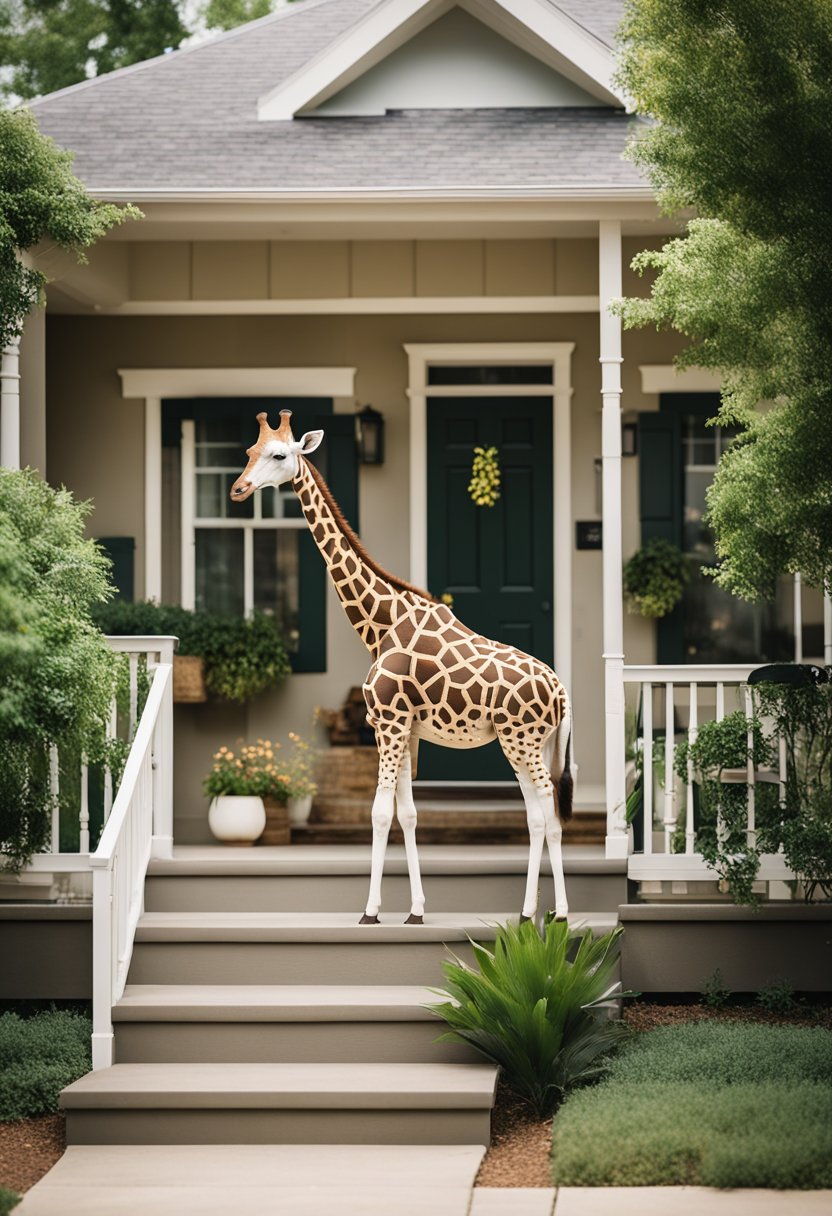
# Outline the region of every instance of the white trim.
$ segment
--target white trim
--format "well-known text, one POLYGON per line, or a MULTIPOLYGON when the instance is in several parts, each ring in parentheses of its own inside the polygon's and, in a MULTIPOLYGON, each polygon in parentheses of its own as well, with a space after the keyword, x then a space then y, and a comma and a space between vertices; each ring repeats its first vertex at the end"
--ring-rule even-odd
MULTIPOLYGON (((575 343, 531 343, 404 344, 409 363, 410 436, 410 578, 417 586, 427 583, 427 400, 434 394, 427 384, 428 366, 439 364, 552 364, 553 383, 545 394, 553 399, 553 469, 554 553, 553 557, 554 633, 554 654, 559 675, 566 687, 571 687, 572 655, 572 572, 571 433, 571 357, 575 343)), ((507 385, 500 390, 503 396, 539 396, 539 386, 507 385)), ((483 396, 482 390, 473 386, 460 396, 483 396)))
POLYGON ((20 469, 20 338, 13 338, 2 351, 0 367, 0 465, 7 468, 20 469))
POLYGON ((344 367, 262 368, 226 368, 117 369, 122 381, 122 396, 126 398, 185 398, 195 396, 272 396, 351 397, 354 391, 355 368, 344 367))
MULTIPOLYGON (((446 201, 455 202, 517 200, 530 201, 615 202, 628 201, 654 203, 648 215, 653 219, 662 218, 655 208, 656 196, 650 185, 623 184, 614 182, 571 182, 560 180, 550 185, 538 183, 511 185, 500 183, 429 185, 367 187, 323 186, 319 187, 230 189, 226 187, 194 187, 178 185, 159 187, 144 185, 139 182, 115 186, 91 185, 88 189, 104 201, 141 203, 159 201, 180 203, 209 201, 226 203, 279 202, 283 204, 378 202, 419 201, 431 202, 446 201)), ((678 233, 678 226, 667 220, 666 233, 678 233)), ((579 216, 588 219, 598 217, 579 216)))
POLYGON ((356 297, 297 299, 213 300, 151 300, 131 301, 95 309, 95 315, 122 316, 156 315, 160 316, 269 315, 410 315, 528 313, 593 313, 599 310, 598 296, 563 295, 559 296, 391 297, 356 297))
POLYGON ((162 598, 162 442, 161 399, 155 396, 146 396, 145 404, 144 499, 144 598, 160 602, 162 598))
MULTIPOLYGON (((261 98, 258 105, 258 119, 265 121, 287 121, 327 100, 454 7, 454 0, 383 0, 297 72, 261 98)), ((539 0, 458 0, 463 9, 588 90, 611 106, 622 103, 612 81, 614 66, 611 48, 562 12, 539 0)))
POLYGON ((641 391, 645 394, 654 394, 670 392, 720 392, 722 385, 722 380, 718 374, 703 368, 693 368, 679 369, 672 365, 639 365, 641 377, 641 391))

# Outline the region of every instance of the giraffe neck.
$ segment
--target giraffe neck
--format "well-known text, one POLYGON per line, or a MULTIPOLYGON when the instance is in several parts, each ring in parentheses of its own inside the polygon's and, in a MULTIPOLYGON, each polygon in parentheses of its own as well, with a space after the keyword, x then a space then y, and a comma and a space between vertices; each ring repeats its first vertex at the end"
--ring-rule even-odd
POLYGON ((301 459, 297 475, 292 483, 313 538, 323 557, 333 584, 350 622, 371 653, 376 653, 384 636, 398 615, 398 600, 401 593, 372 570, 347 537, 312 474, 306 461, 301 459))

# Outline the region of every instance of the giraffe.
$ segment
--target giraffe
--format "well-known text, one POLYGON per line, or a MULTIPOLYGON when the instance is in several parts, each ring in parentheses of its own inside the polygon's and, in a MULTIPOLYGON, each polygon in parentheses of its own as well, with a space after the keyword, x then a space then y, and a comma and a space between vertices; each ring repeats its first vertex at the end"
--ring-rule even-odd
POLYGON ((296 441, 291 430, 291 411, 283 409, 279 429, 271 429, 266 412, 258 413, 259 437, 247 451, 248 464, 229 492, 232 500, 241 503, 259 488, 291 484, 346 614, 374 660, 363 686, 369 724, 374 728, 379 754, 378 782, 372 808, 371 876, 368 899, 359 924, 379 924, 383 865, 394 809, 403 832, 411 895, 411 910, 405 924, 423 924, 425 905, 416 841, 417 814, 412 791, 419 739, 458 748, 478 747, 497 739, 518 780, 524 801, 530 838, 529 864, 521 920, 531 919, 537 911, 539 873, 545 839, 552 864, 556 918, 565 920, 568 909, 562 861, 562 826, 572 815, 571 707, 567 692, 550 667, 513 647, 480 636, 459 621, 447 605, 383 569, 367 553, 343 516, 321 473, 306 458, 323 442, 323 430, 309 431, 296 441))

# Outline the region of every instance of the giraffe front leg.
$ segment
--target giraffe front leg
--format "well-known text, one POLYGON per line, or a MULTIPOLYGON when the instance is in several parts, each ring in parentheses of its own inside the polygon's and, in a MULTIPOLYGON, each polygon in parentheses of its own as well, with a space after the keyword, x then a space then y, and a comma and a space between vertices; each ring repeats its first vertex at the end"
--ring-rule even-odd
POLYGON ((404 924, 423 924, 425 898, 422 886, 416 839, 417 814, 412 789, 412 775, 411 754, 408 749, 403 758, 396 790, 396 813, 403 832, 411 894, 411 912, 404 924))
POLYGON ((365 912, 359 924, 379 924, 378 915, 381 904, 381 886, 387 843, 393 816, 395 791, 407 736, 382 733, 382 728, 376 725, 376 734, 379 751, 379 779, 372 809, 373 836, 370 887, 365 912))

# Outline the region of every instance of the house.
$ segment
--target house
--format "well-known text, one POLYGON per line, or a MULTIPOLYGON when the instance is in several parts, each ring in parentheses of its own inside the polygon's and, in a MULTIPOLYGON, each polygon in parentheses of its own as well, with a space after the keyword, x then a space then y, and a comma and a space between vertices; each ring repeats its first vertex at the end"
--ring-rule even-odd
MULTIPOLYGON (((791 653, 795 638, 809 656, 823 651, 823 604, 805 591, 799 630, 792 586, 766 611, 736 603, 698 575, 679 609, 658 625, 624 613, 621 561, 653 535, 675 540, 694 558, 708 560, 711 539, 701 522, 705 491, 726 435, 704 426, 719 386, 712 374, 672 368, 682 340, 672 333, 622 332, 608 300, 646 290, 629 268, 634 253, 672 237, 679 223, 660 215, 649 185, 623 153, 634 123, 615 82, 614 40, 621 0, 306 0, 205 43, 65 89, 31 104, 42 130, 75 153, 75 170, 96 197, 140 205, 145 219, 115 229, 82 266, 45 249, 38 260, 50 275, 47 309, 31 316, 21 345, 20 458, 96 504, 92 528, 121 555, 117 575, 125 594, 242 613, 255 606, 281 615, 296 669, 286 688, 238 710, 214 705, 177 708, 176 840, 205 840, 205 810, 198 783, 213 748, 234 738, 309 730, 315 707, 335 705, 366 674, 366 653, 345 622, 289 495, 234 507, 226 494, 254 437, 257 410, 291 406, 298 432, 323 425, 322 469, 369 550, 382 564, 439 594, 450 593, 461 618, 484 633, 509 639, 554 664, 573 697, 579 809, 606 809, 608 855, 625 855, 625 689, 686 679, 654 664, 746 664, 791 653), (496 445, 503 473, 502 502, 493 510, 473 505, 466 491, 473 448, 496 445), (357 464, 353 415, 368 402, 384 416, 385 463, 357 464)), ((491 781, 511 776, 501 756, 424 749, 420 779, 491 781)))

